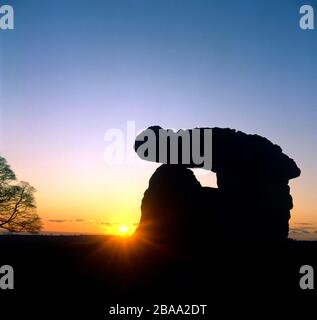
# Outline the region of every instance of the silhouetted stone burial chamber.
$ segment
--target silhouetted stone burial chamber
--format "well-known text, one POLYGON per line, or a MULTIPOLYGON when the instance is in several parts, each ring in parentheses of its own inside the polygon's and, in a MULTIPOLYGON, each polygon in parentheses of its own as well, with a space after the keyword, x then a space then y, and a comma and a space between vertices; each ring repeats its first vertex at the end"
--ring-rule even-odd
POLYGON ((177 131, 165 130, 158 126, 153 126, 143 131, 136 139, 135 150, 141 158, 149 161, 163 163, 155 172, 150 180, 149 187, 145 192, 141 208, 142 214, 140 224, 136 234, 144 232, 150 237, 160 240, 185 241, 190 238, 201 239, 203 233, 214 239, 225 240, 262 240, 275 242, 280 242, 288 238, 290 211, 293 205, 288 184, 289 180, 300 176, 300 171, 293 159, 284 154, 279 146, 274 144, 267 139, 258 135, 247 134, 233 129, 213 128, 200 128, 177 131), (212 188, 202 187, 189 168, 203 168, 216 172, 218 188, 212 188))

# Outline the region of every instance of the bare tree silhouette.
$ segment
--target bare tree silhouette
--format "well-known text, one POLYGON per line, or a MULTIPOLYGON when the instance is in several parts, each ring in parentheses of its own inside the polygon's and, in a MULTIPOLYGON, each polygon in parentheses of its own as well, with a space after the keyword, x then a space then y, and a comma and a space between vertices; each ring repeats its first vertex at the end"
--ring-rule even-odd
POLYGON ((36 211, 35 199, 34 196, 35 188, 31 186, 28 182, 23 182, 16 183, 16 177, 13 171, 7 163, 7 162, 4 158, 0 156, 0 229, 4 229, 13 232, 23 232, 23 231, 35 233, 41 230, 42 225, 41 220, 36 211))

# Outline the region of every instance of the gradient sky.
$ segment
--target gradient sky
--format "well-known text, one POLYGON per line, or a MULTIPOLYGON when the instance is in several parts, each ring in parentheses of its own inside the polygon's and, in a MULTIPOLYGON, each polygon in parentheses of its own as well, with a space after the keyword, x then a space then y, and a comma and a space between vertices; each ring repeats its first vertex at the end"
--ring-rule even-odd
MULTIPOLYGON (((299 28, 299 7, 304 4, 313 4, 317 13, 317 3, 313 1, 272 0, 228 1, 175 0, 51 1, 22 0, 5 2, 15 7, 15 30, 0 32, 0 151, 15 171, 19 179, 28 181, 38 190, 36 194, 38 210, 43 219, 46 231, 93 232, 113 232, 121 222, 132 227, 139 219, 141 198, 156 165, 138 164, 108 165, 104 159, 105 148, 104 133, 111 128, 126 130, 127 120, 135 121, 138 130, 154 124, 172 128, 188 128, 198 126, 215 126, 236 128, 249 133, 257 133, 282 146, 285 153, 294 158, 302 170, 302 176, 290 183, 295 206, 292 212, 292 236, 299 238, 317 238, 317 207, 316 203, 317 177, 317 123, 317 30, 304 31, 299 28)), ((215 177, 212 173, 198 177, 205 185, 215 185, 215 177)))

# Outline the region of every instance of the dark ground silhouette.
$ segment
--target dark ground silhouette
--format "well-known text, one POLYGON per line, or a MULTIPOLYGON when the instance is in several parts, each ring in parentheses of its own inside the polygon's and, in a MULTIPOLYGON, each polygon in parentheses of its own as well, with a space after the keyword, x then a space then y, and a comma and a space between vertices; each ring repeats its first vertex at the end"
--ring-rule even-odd
MULTIPOLYGON (((196 319, 213 319, 217 311, 224 315, 244 315, 251 314, 254 307, 265 312, 276 314, 278 307, 286 312, 295 306, 299 306, 305 299, 308 303, 317 299, 316 290, 300 290, 299 285, 299 268, 305 263, 317 268, 317 242, 288 241, 281 247, 270 250, 258 243, 251 245, 247 251, 235 243, 219 243, 207 252, 200 252, 199 257, 191 255, 172 255, 167 247, 154 245, 150 243, 141 245, 118 238, 102 236, 2 236, 0 240, 1 264, 11 264, 15 271, 15 291, 0 291, 2 314, 10 315, 10 319, 33 318, 46 319, 45 314, 55 315, 57 319, 105 319, 106 308, 117 303, 131 305, 172 304, 209 304, 209 317, 196 319)), ((164 319, 184 319, 184 317, 160 317, 164 319)), ((147 314, 146 319, 156 319, 147 314)), ((135 319, 130 317, 121 317, 120 319, 135 319)))

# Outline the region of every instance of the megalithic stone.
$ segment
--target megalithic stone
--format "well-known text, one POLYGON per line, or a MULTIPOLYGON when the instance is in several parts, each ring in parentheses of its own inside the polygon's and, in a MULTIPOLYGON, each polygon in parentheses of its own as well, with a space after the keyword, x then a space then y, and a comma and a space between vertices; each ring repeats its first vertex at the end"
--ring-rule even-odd
POLYGON ((197 128, 175 131, 168 129, 164 129, 159 126, 151 126, 140 133, 136 138, 134 148, 139 157, 147 161, 155 162, 165 164, 177 164, 192 168, 207 168, 215 173, 221 172, 220 176, 230 175, 234 173, 235 176, 243 175, 244 178, 262 178, 266 180, 281 181, 286 181, 300 176, 300 171, 293 159, 284 154, 279 146, 274 144, 267 139, 258 135, 253 135, 227 128, 197 128), (197 159, 204 160, 208 160, 208 165, 198 161, 197 159), (209 169, 210 161, 212 163, 211 168, 209 169), (176 153, 177 157, 173 157, 176 153), (208 159, 211 155, 212 159, 208 159))
MULTIPOLYGON (((291 209, 293 205, 292 198, 289 192, 288 181, 300 175, 300 170, 293 159, 283 153, 281 148, 265 138, 258 135, 252 135, 227 128, 198 128, 178 131, 166 130, 158 126, 153 126, 145 130, 136 138, 135 149, 140 157, 148 161, 177 165, 190 168, 203 168, 216 172, 218 189, 217 194, 203 191, 206 202, 205 209, 210 209, 212 217, 216 224, 215 228, 218 237, 251 240, 269 239, 275 242, 287 239, 289 229, 288 224, 291 209), (211 202, 217 202, 217 211, 211 202), (208 200, 210 194, 214 195, 208 200)), ((159 188, 164 190, 161 180, 159 188)), ((151 189, 156 188, 152 182, 151 189)), ((151 217, 151 221, 155 221, 155 217, 151 217)))

